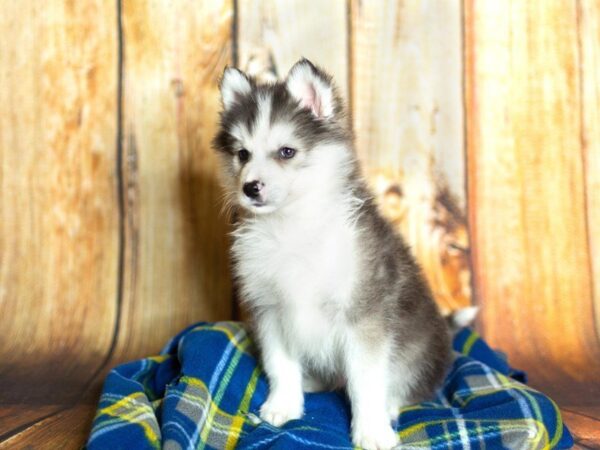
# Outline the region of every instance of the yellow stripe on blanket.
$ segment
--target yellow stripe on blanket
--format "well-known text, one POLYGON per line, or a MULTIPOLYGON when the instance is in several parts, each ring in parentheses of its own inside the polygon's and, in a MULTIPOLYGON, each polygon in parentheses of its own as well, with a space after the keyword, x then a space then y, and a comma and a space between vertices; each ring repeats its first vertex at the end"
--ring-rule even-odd
POLYGON ((248 412, 249 404, 256 387, 260 372, 258 368, 254 368, 249 382, 239 406, 238 411, 238 415, 233 419, 231 427, 232 429, 232 433, 228 438, 225 449, 231 449, 235 448, 245 422, 245 418, 244 413, 248 412))
POLYGON ((143 429, 145 435, 152 443, 156 443, 160 442, 160 438, 148 423, 137 418, 146 413, 155 415, 151 405, 140 400, 147 400, 147 397, 142 393, 134 393, 125 397, 111 405, 99 410, 97 415, 108 415, 135 424, 139 424, 143 429))

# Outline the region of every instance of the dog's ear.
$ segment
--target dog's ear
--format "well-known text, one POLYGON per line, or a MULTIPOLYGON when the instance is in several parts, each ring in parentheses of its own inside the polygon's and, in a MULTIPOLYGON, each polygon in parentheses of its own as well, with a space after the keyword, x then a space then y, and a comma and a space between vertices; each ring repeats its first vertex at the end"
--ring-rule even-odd
POLYGON ((286 81, 287 88, 291 95, 299 102, 301 106, 310 110, 317 118, 325 118, 332 117, 336 109, 336 99, 332 82, 330 76, 315 66, 308 60, 304 58, 296 63, 289 71, 286 81))
POLYGON ((221 97, 224 109, 227 110, 240 99, 239 98, 250 93, 252 88, 250 80, 244 73, 237 69, 228 67, 225 70, 221 79, 220 86, 221 97))

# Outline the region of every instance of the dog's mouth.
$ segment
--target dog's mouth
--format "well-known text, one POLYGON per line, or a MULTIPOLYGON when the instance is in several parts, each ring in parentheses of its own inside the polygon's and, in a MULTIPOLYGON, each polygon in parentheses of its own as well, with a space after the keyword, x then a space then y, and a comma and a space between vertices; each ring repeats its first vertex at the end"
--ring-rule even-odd
POLYGON ((261 199, 251 199, 244 197, 240 202, 242 207, 247 210, 253 213, 258 214, 263 214, 271 212, 275 210, 275 206, 271 203, 265 200, 261 199))

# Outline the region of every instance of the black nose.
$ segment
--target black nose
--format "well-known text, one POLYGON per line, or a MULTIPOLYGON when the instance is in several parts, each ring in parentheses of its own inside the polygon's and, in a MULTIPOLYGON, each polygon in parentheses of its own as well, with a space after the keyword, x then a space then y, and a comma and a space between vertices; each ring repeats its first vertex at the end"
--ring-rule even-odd
POLYGON ((260 191, 262 187, 262 183, 258 181, 250 181, 252 182, 248 182, 243 185, 243 191, 246 196, 252 199, 254 199, 258 197, 260 193, 260 191))

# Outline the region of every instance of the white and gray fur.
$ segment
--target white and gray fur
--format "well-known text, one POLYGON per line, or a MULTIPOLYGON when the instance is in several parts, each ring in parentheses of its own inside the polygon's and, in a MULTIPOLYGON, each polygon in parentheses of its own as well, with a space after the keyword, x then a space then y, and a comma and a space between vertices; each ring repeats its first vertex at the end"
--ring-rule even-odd
POLYGON ((223 106, 220 128, 213 144, 223 159, 223 177, 228 202, 240 207, 232 251, 241 296, 252 315, 263 364, 270 384, 270 393, 260 412, 263 419, 276 426, 303 415, 303 392, 346 387, 352 405, 352 437, 355 444, 368 449, 388 449, 398 442, 390 423, 402 406, 430 398, 444 377, 450 358, 449 334, 446 323, 440 316, 428 285, 405 243, 379 212, 360 172, 345 110, 329 75, 304 59, 295 64, 284 82, 262 85, 236 69, 226 69, 221 84, 223 106), (243 193, 244 185, 254 182, 260 191, 254 199, 243 193), (296 154, 287 160, 280 155, 280 148, 294 148, 296 154), (240 160, 240 150, 249 151, 246 163, 240 160))

